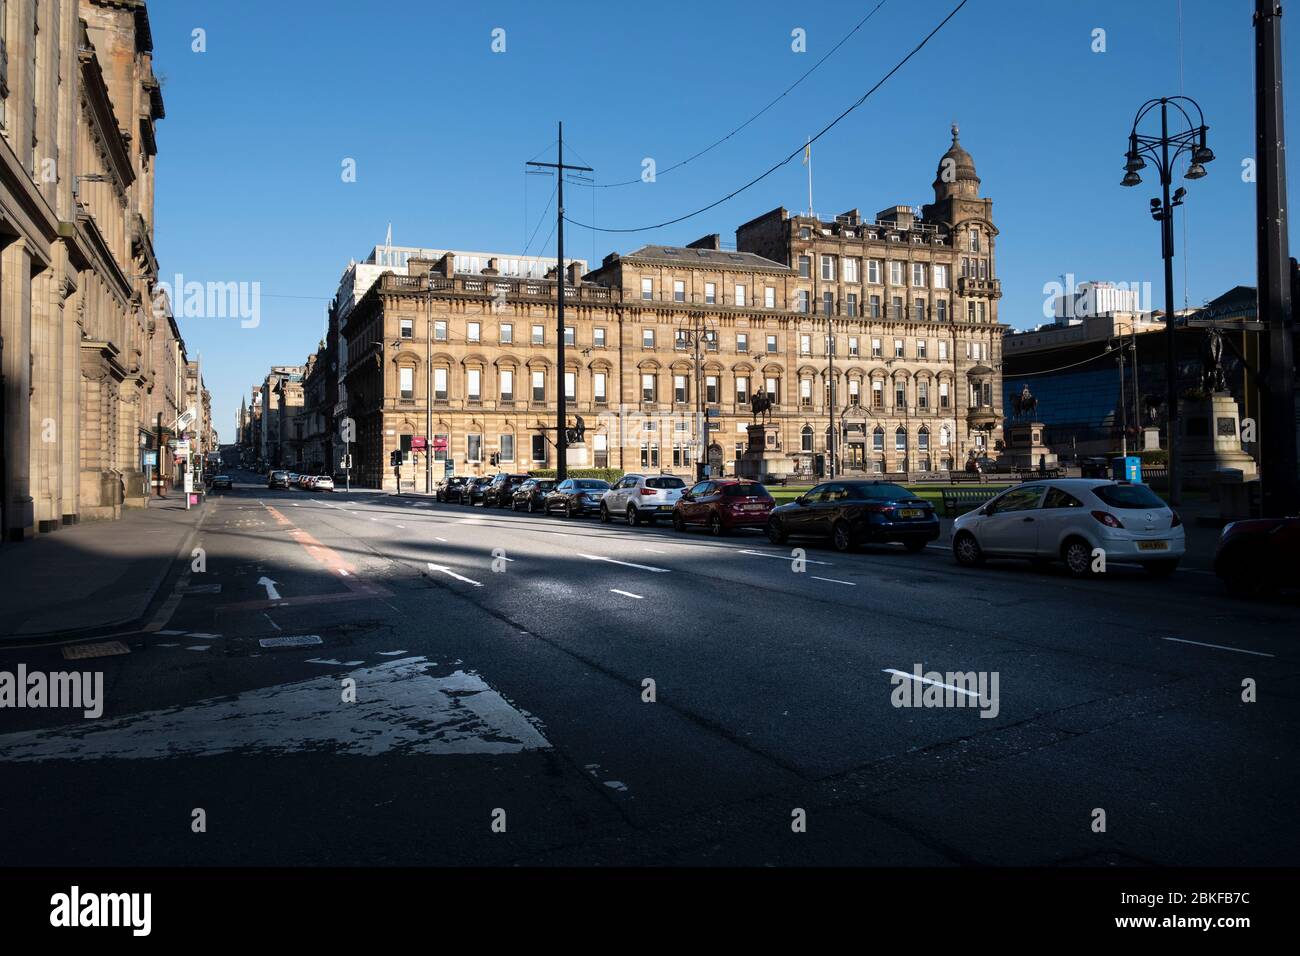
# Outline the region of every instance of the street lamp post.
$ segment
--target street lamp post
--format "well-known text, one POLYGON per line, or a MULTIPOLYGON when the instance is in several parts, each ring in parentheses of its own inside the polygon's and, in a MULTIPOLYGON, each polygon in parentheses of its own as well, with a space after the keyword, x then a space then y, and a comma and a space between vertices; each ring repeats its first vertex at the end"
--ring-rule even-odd
POLYGON ((1204 165, 1215 158, 1206 143, 1207 128, 1199 104, 1188 96, 1174 96, 1148 100, 1137 111, 1130 134, 1124 176, 1120 184, 1129 188, 1143 182, 1137 171, 1146 167, 1143 154, 1151 159, 1160 175, 1162 197, 1151 201, 1151 218, 1161 223, 1162 255, 1164 262, 1166 341, 1167 409, 1166 418, 1170 504, 1181 504, 1181 471, 1179 459, 1176 324, 1174 311, 1173 270, 1174 237, 1173 208, 1182 204, 1186 191, 1180 186, 1171 197, 1172 165, 1185 151, 1191 161, 1183 178, 1195 180, 1206 176, 1204 165), (1160 133, 1156 135, 1139 132, 1138 125, 1158 107, 1160 115, 1160 133), (1172 107, 1187 127, 1172 134, 1169 128, 1169 112, 1172 107), (1196 112, 1198 120, 1194 123, 1184 104, 1196 112))

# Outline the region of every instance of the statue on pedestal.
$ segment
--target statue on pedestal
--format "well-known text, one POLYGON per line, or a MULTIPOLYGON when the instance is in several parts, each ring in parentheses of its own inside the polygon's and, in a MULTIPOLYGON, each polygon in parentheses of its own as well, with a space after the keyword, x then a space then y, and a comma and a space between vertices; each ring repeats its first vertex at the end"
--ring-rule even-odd
POLYGON ((1228 390, 1222 365, 1223 347, 1222 332, 1216 327, 1210 327, 1206 331, 1201 353, 1202 375, 1202 387, 1211 394, 1228 390))

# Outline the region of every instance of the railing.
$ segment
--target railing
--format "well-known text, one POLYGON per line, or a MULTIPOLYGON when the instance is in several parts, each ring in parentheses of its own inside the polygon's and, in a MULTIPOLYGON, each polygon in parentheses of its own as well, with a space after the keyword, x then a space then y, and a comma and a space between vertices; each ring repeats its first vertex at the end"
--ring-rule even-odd
MULTIPOLYGON (((381 291, 400 292, 437 292, 480 296, 503 294, 509 296, 555 299, 558 282, 554 280, 524 279, 505 277, 456 275, 452 277, 436 276, 384 274, 380 285, 381 291)), ((577 301, 609 302, 614 298, 614 290, 604 286, 586 285, 575 286, 565 283, 565 298, 577 301)))

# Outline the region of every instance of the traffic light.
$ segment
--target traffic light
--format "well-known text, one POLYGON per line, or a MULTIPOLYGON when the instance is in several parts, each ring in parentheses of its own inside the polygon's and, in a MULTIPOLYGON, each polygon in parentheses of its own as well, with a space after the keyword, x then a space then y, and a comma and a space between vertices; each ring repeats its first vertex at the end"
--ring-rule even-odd
POLYGON ((399 450, 395 450, 390 453, 390 466, 399 467, 402 463, 402 452, 399 450))

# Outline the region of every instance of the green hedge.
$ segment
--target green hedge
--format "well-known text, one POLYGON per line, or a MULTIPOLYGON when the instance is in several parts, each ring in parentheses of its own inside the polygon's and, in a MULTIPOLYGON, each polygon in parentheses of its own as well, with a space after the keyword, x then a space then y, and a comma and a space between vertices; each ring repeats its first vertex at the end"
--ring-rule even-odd
MULTIPOLYGON (((620 469, 604 468, 580 468, 578 469, 569 469, 566 474, 570 478, 590 478, 604 480, 612 484, 624 477, 624 471, 620 469)), ((528 475, 541 478, 554 478, 557 472, 553 467, 546 469, 530 469, 528 475)))

